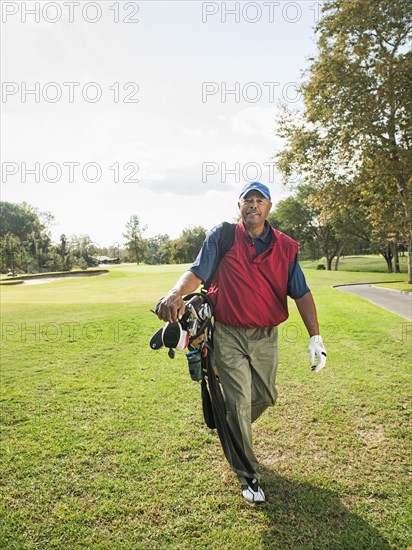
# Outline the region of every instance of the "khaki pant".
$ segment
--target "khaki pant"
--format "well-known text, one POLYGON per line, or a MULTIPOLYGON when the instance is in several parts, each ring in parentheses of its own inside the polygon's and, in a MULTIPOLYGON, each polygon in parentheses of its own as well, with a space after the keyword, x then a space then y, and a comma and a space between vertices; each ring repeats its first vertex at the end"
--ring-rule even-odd
MULTIPOLYGON (((236 438, 241 445, 255 472, 255 476, 259 481, 259 464, 253 452, 252 435, 252 423, 270 406, 274 405, 277 397, 276 382, 276 376, 278 360, 278 332, 277 327, 250 329, 226 326, 220 323, 215 323, 214 336, 214 360, 222 386, 226 405, 228 422, 236 438)), ((246 480, 239 476, 240 483, 245 484, 246 480)))

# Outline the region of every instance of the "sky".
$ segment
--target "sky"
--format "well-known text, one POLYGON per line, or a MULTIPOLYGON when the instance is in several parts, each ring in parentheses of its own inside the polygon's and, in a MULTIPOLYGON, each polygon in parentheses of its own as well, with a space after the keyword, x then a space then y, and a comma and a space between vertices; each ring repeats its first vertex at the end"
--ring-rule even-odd
POLYGON ((270 186, 273 204, 288 196, 272 157, 283 146, 276 134, 276 118, 281 102, 293 109, 302 105, 296 86, 316 49, 314 29, 322 4, 313 0, 248 2, 154 1, 2 1, 1 79, 2 84, 1 113, 1 200, 18 203, 26 202, 44 212, 51 212, 56 220, 50 229, 54 243, 59 241, 60 235, 89 235, 95 244, 108 247, 123 242, 126 223, 133 214, 138 215, 147 237, 165 233, 175 239, 185 227, 200 225, 208 229, 225 220, 231 221, 236 216, 238 195, 245 182, 258 180, 270 186))

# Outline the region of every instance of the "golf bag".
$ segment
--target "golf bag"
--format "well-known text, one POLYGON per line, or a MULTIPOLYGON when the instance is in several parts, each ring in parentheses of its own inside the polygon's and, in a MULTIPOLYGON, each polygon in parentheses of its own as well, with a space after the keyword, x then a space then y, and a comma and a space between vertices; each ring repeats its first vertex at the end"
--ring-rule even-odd
POLYGON ((226 458, 233 471, 246 479, 250 483, 255 476, 253 469, 242 448, 235 437, 228 423, 226 415, 226 408, 220 384, 212 364, 212 346, 208 342, 205 346, 206 353, 202 357, 202 368, 204 375, 201 385, 203 414, 206 425, 212 429, 216 429, 226 458))
POLYGON ((216 429, 226 458, 233 471, 250 481, 255 477, 253 469, 241 446, 236 439, 227 421, 225 403, 217 373, 213 366, 213 304, 206 292, 192 293, 185 297, 186 312, 178 323, 168 323, 153 335, 149 345, 153 349, 158 349, 164 346, 169 348, 169 357, 174 358, 174 349, 189 349, 186 355, 189 365, 189 371, 192 379, 201 382, 201 392, 203 415, 206 425, 211 429, 216 429))

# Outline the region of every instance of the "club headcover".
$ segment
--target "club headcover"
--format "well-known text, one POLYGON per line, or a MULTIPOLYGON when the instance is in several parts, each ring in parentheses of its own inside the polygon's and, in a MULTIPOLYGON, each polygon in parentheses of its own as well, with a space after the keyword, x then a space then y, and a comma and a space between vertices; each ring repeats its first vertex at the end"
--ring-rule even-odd
POLYGON ((164 347, 163 338, 163 333, 164 327, 161 327, 160 329, 156 331, 154 335, 152 337, 149 344, 151 349, 156 350, 160 349, 164 347))
POLYGON ((187 331, 183 329, 179 322, 175 322, 173 323, 166 323, 163 329, 162 337, 164 346, 168 348, 172 348, 180 351, 186 348, 188 344, 189 339, 189 335, 187 331))
POLYGON ((167 323, 157 331, 152 337, 149 344, 151 349, 156 350, 160 349, 163 347, 174 349, 179 351, 183 350, 187 347, 189 340, 189 335, 187 331, 183 329, 179 321, 174 323, 167 323))

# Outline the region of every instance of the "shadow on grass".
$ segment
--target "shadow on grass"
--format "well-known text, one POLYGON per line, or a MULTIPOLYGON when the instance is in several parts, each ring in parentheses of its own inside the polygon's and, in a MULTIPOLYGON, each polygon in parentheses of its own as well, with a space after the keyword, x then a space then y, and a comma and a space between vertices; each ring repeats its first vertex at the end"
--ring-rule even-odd
POLYGON ((268 526, 263 535, 264 547, 269 549, 340 550, 384 550, 392 548, 375 528, 371 527, 365 520, 347 510, 342 504, 337 494, 333 491, 317 487, 308 483, 288 479, 277 475, 269 469, 262 467, 262 476, 268 501, 261 509, 268 521, 268 526))

